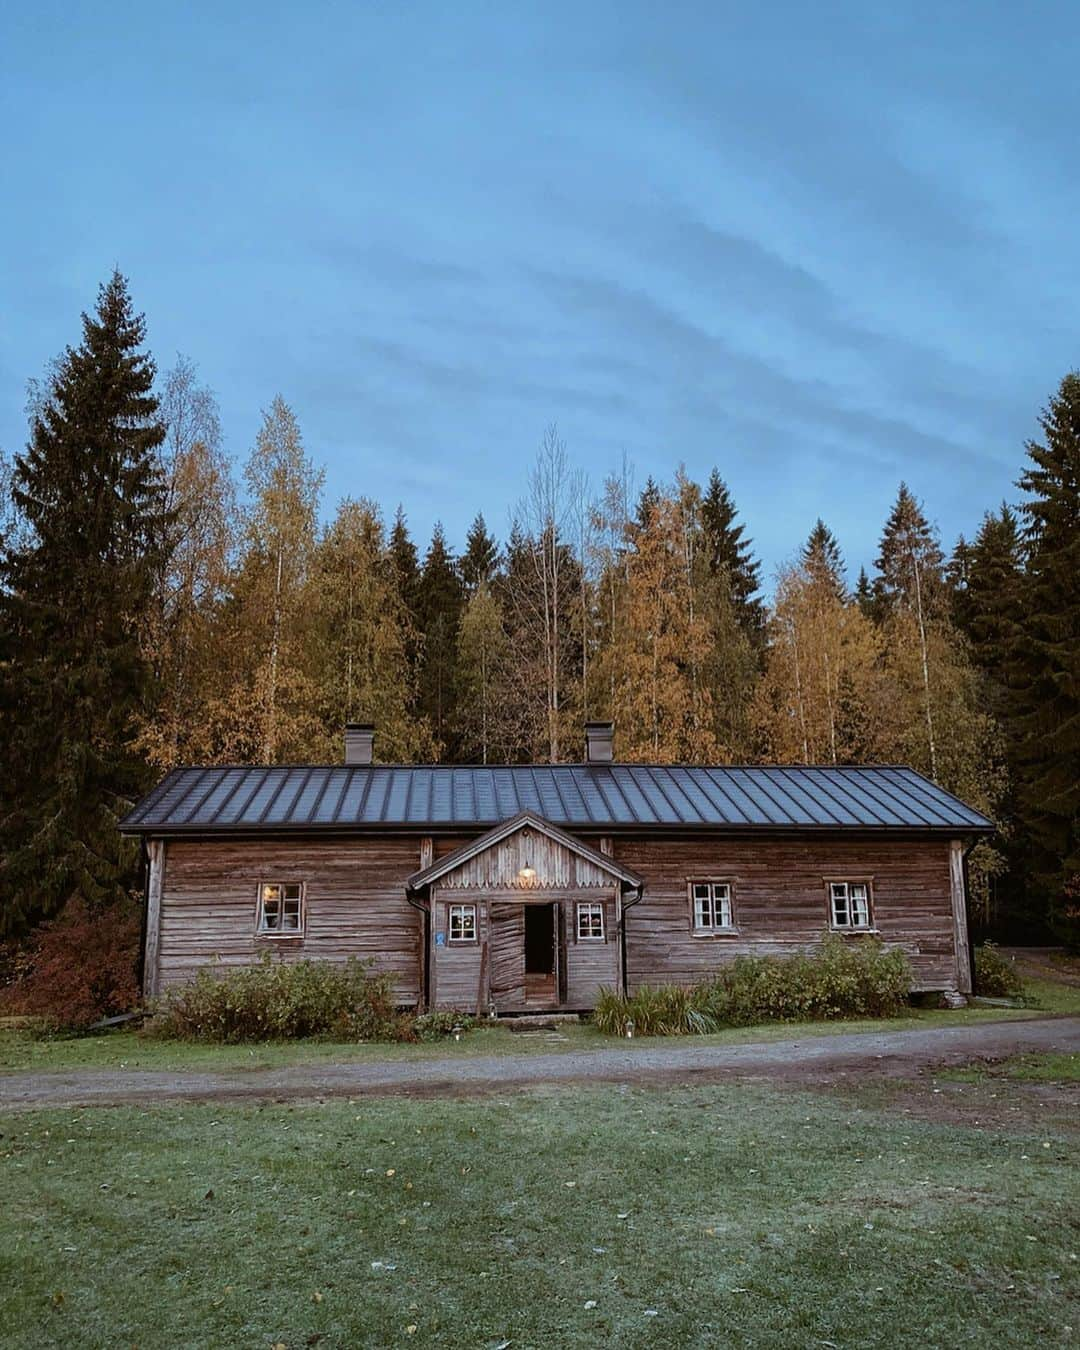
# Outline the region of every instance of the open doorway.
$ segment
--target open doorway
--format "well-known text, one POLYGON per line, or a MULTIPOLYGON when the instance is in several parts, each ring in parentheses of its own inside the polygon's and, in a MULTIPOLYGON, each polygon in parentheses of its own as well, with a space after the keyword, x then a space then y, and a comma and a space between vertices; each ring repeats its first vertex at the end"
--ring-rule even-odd
POLYGON ((555 1002, 555 962, 556 924, 554 904, 528 904, 524 906, 525 926, 524 940, 526 997, 528 1001, 555 1002))

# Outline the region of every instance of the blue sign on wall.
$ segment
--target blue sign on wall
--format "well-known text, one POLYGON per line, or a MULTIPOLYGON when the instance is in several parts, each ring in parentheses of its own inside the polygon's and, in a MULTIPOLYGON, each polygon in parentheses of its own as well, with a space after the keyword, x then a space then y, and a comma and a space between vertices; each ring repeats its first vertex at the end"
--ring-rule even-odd
POLYGON ((444 932, 438 931, 435 936, 435 943, 437 947, 443 947, 446 943, 446 936, 444 932))

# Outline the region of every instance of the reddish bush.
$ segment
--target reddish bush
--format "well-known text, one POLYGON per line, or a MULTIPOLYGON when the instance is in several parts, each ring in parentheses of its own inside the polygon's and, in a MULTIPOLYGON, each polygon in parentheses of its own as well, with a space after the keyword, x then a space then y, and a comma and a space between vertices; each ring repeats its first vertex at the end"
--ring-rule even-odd
POLYGON ((141 929, 139 906, 129 899, 100 910, 92 910, 81 897, 75 896, 57 918, 39 926, 22 949, 11 984, 3 992, 2 1009, 9 1014, 40 1016, 55 1027, 83 1028, 100 1019, 131 1010, 138 1003, 137 967, 141 929))

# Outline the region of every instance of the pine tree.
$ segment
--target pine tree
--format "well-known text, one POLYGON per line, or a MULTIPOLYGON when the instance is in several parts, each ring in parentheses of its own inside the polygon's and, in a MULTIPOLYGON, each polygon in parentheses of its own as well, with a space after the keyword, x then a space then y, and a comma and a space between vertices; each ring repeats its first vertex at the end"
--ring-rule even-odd
POLYGON ((1004 716, 1006 673, 1012 656, 1018 627, 1022 619, 1020 602, 1024 568, 1024 549, 1019 520, 1014 510, 1003 502, 998 514, 986 513, 972 545, 964 545, 964 585, 955 593, 954 608, 957 622, 970 641, 973 658, 990 681, 994 710, 1004 716))
POLYGON ((409 534, 406 517, 402 505, 398 504, 394 522, 390 534, 389 551, 398 581, 401 597, 412 615, 416 619, 420 574, 417 550, 409 534))
POLYGON ((744 538, 745 526, 737 523, 737 511, 728 488, 715 468, 711 472, 707 489, 701 503, 700 518, 709 570, 713 576, 721 575, 726 578, 728 591, 739 623, 756 648, 760 648, 764 640, 765 611, 758 593, 760 589, 759 566, 751 551, 751 540, 744 538))
POLYGON ((1028 442, 1029 463, 1018 484, 1028 496, 1022 506, 1028 561, 1021 592, 1021 625, 1011 662, 1019 803, 1022 826, 1029 838, 1032 883, 1044 900, 1049 918, 1060 938, 1080 946, 1080 372, 1066 375, 1041 418, 1044 443, 1028 442))
POLYGON ((418 587, 417 616, 423 635, 423 652, 420 676, 420 710, 427 720, 441 755, 454 758, 456 644, 461 612, 464 601, 464 590, 458 565, 447 543, 441 523, 436 523, 429 548, 425 556, 418 587))
POLYGON ((36 407, 29 446, 16 460, 12 498, 28 532, 22 543, 5 551, 0 565, 0 705, 19 714, 4 719, 4 762, 0 780, 0 927, 12 935, 55 913, 76 893, 92 906, 107 905, 121 896, 134 874, 135 850, 118 837, 117 822, 146 782, 146 768, 130 747, 136 724, 153 698, 152 672, 140 644, 162 563, 163 527, 168 523, 157 453, 165 435, 153 391, 154 363, 143 349, 146 322, 133 309, 126 280, 117 272, 99 291, 94 315, 84 315, 81 345, 66 349, 36 407))
POLYGON ((467 591, 471 596, 481 584, 491 582, 497 569, 499 557, 498 542, 488 531, 482 513, 478 513, 466 535, 466 549, 461 559, 461 574, 467 591))
POLYGON ((884 528, 880 546, 874 590, 878 611, 883 621, 898 616, 910 615, 914 622, 921 660, 925 725, 930 777, 938 778, 937 740, 933 714, 934 697, 931 682, 929 651, 931 638, 930 629, 935 618, 943 616, 945 599, 944 560, 936 532, 928 522, 919 503, 902 481, 896 501, 884 528))
POLYGON ((873 620, 876 615, 876 610, 872 588, 865 568, 861 566, 854 593, 854 600, 864 617, 873 620))
POLYGON ((843 558, 837 538, 819 516, 801 552, 801 563, 812 581, 826 586, 839 601, 846 597, 845 570, 843 558))
POLYGON ((650 474, 647 479, 644 487, 639 495, 636 510, 636 523, 639 529, 648 529, 654 513, 660 503, 662 494, 659 486, 650 474))

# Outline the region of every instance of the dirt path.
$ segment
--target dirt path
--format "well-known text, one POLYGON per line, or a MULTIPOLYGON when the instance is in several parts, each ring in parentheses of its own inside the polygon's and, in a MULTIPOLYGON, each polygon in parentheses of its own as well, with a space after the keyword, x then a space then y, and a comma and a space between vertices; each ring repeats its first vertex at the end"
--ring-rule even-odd
POLYGON ((15 1074, 0 1078, 0 1109, 160 1103, 171 1101, 273 1101, 390 1094, 450 1096, 577 1081, 688 1082, 735 1077, 762 1077, 789 1082, 819 1083, 833 1076, 903 1077, 931 1066, 1000 1059, 1017 1053, 1080 1050, 1080 1017, 1060 1017, 896 1032, 848 1034, 733 1046, 683 1044, 608 1048, 559 1054, 364 1064, 301 1065, 234 1075, 200 1072, 85 1070, 69 1072, 15 1074))

